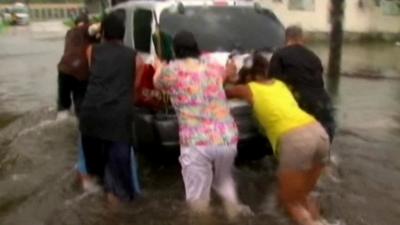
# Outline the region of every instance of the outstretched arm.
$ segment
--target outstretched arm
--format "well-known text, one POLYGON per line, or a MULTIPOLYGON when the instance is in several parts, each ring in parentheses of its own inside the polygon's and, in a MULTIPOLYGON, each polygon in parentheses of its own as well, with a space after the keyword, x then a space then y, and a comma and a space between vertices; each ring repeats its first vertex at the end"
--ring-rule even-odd
POLYGON ((156 60, 154 64, 155 72, 154 76, 153 77, 153 82, 155 87, 158 88, 162 88, 159 86, 161 86, 159 81, 160 79, 161 74, 165 66, 166 66, 164 62, 163 62, 158 58, 156 58, 156 60))
POLYGON ((135 78, 134 87, 135 89, 138 88, 138 87, 141 82, 142 77, 143 73, 144 65, 145 65, 143 60, 140 55, 136 54, 135 61, 134 59, 135 69, 135 75, 134 80, 135 78))
POLYGON ((230 88, 226 90, 226 94, 229 99, 235 98, 244 100, 251 104, 252 102, 252 94, 250 89, 248 85, 235 85, 237 86, 230 87, 230 88))

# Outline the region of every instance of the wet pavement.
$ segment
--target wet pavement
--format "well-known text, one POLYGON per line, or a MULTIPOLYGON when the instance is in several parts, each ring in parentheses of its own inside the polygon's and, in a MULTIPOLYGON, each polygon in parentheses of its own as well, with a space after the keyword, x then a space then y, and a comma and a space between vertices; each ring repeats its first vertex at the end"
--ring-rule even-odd
MULTIPOLYGON (((25 28, 14 30, 6 35, 0 36, 0 139, 0 225, 44 225, 131 224, 177 225, 198 224, 216 225, 229 224, 257 224, 284 225, 289 224, 277 209, 274 197, 274 167, 270 159, 242 164, 235 172, 241 199, 252 208, 256 216, 229 222, 223 215, 220 202, 216 199, 212 204, 215 211, 212 216, 199 219, 189 214, 183 201, 184 191, 179 169, 175 162, 159 164, 148 158, 141 157, 141 172, 144 196, 121 210, 113 211, 106 206, 102 194, 89 195, 82 192, 76 183, 76 174, 75 170, 77 131, 75 118, 71 117, 60 121, 55 120, 56 78, 56 64, 62 52, 63 42, 59 31, 36 35, 35 30, 25 28)), ((332 154, 335 164, 323 178, 316 193, 320 196, 323 214, 331 223, 353 225, 394 225, 400 222, 400 188, 400 67, 396 59, 400 58, 400 49, 390 44, 345 45, 343 60, 345 75, 341 79, 337 100, 337 117, 339 121, 339 129, 332 148, 332 154)), ((320 44, 310 46, 327 62, 327 45, 320 44)))
POLYGON ((65 32, 65 28, 60 23, 48 22, 43 22, 27 27, 23 26, 19 27, 12 27, 8 29, 6 34, 0 35, 0 114, 0 127, 2 127, 17 117, 29 111, 37 109, 43 106, 53 105, 56 91, 56 66, 63 50, 63 43, 62 38, 65 32))

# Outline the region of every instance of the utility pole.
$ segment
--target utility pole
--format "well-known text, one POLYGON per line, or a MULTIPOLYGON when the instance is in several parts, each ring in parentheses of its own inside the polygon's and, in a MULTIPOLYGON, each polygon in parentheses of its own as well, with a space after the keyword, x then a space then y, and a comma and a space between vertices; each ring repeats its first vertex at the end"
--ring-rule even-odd
POLYGON ((343 36, 344 7, 345 0, 331 0, 330 17, 331 26, 330 41, 330 47, 329 58, 327 80, 329 94, 334 97, 337 96, 340 77, 341 69, 342 50, 343 36))

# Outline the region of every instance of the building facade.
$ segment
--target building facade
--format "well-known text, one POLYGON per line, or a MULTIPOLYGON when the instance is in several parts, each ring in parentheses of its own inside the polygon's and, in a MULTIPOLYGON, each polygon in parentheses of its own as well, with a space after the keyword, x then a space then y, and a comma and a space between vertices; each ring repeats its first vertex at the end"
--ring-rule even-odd
MULTIPOLYGON (((359 34, 381 35, 388 36, 398 36, 400 33, 400 0, 346 0, 345 3, 344 30, 348 36, 359 34)), ((330 0, 260 0, 261 4, 275 12, 285 26, 292 24, 297 24, 302 26, 305 31, 316 33, 326 33, 330 31, 330 0)))

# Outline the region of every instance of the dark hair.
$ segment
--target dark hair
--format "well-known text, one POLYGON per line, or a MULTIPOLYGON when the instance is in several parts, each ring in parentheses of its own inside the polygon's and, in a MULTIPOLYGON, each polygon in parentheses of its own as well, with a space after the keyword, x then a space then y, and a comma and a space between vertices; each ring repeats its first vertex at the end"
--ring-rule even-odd
POLYGON ((82 12, 75 18, 74 22, 76 27, 79 23, 89 24, 89 18, 87 13, 83 12, 82 12))
POLYGON ((236 83, 237 84, 247 84, 249 79, 252 80, 253 80, 253 76, 252 78, 250 71, 250 68, 243 67, 239 70, 238 75, 239 79, 238 80, 236 83))
POLYGON ((285 32, 286 38, 286 40, 293 39, 299 39, 303 38, 303 31, 301 27, 296 25, 292 25, 288 27, 287 27, 285 32))
POLYGON ((239 78, 236 84, 246 84, 251 81, 256 81, 257 77, 268 78, 268 70, 269 64, 268 60, 265 56, 260 53, 254 53, 248 58, 247 58, 245 63, 249 65, 245 65, 238 71, 239 78))
POLYGON ((194 36, 191 32, 187 31, 179 31, 175 36, 173 40, 173 45, 176 59, 191 58, 198 58, 200 55, 200 51, 196 40, 194 36))
POLYGON ((261 76, 265 78, 269 77, 268 76, 269 61, 268 60, 266 57, 259 53, 255 53, 253 56, 252 62, 252 66, 250 68, 250 72, 252 75, 253 76, 261 76))
POLYGON ((125 32, 125 11, 123 10, 117 10, 105 16, 103 20, 102 21, 101 27, 103 32, 103 37, 107 40, 123 40, 125 32))

